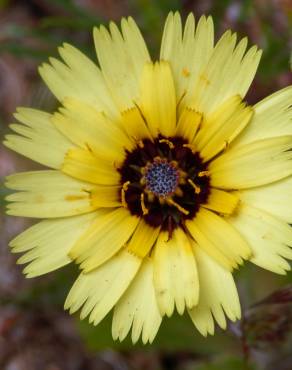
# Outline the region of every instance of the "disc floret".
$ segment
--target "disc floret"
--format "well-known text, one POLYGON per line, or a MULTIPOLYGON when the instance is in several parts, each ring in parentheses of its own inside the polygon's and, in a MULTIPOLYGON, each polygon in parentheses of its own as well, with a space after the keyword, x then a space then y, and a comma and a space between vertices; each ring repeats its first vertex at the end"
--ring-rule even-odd
POLYGON ((174 161, 170 162, 164 158, 156 157, 152 163, 147 164, 143 171, 144 175, 141 180, 145 185, 145 190, 153 194, 158 197, 165 198, 171 195, 176 191, 179 181, 179 172, 177 168, 177 162, 174 161))

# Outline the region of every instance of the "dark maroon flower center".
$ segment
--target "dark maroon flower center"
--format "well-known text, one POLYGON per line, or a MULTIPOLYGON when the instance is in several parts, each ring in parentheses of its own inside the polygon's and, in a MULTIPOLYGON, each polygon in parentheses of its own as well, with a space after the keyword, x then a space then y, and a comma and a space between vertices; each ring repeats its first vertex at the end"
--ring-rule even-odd
POLYGON ((171 236, 174 229, 180 225, 182 228, 185 220, 194 218, 199 209, 202 204, 206 203, 210 192, 210 182, 207 169, 207 165, 203 162, 198 152, 196 152, 186 140, 180 137, 164 137, 160 136, 154 140, 145 139, 139 142, 134 150, 127 151, 125 160, 122 165, 118 170, 121 176, 121 200, 123 205, 134 215, 144 218, 145 222, 154 227, 161 226, 162 230, 168 230, 171 236))

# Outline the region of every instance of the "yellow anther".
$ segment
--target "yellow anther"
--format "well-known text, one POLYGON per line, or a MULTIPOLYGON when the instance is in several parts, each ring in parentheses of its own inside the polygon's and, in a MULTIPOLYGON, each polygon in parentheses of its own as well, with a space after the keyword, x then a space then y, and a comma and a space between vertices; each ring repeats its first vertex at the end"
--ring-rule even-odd
POLYGON ((144 193, 141 193, 140 199, 141 203, 141 207, 142 209, 143 215, 147 215, 149 212, 150 211, 146 208, 145 203, 145 197, 144 193))
POLYGON ((174 148, 174 144, 170 141, 167 139, 161 139, 160 138, 159 143, 164 143, 168 145, 170 149, 173 149, 174 148))
POLYGON ((167 203, 175 207, 176 208, 182 213, 186 215, 190 214, 189 213, 189 211, 185 209, 173 200, 174 199, 169 198, 168 200, 167 198, 167 203))
POLYGON ((125 196, 126 196, 126 191, 127 191, 130 184, 130 181, 125 182, 122 186, 121 193, 121 199, 122 205, 124 208, 128 208, 125 196))
POLYGON ((171 166, 177 169, 178 167, 178 162, 174 160, 170 161, 172 162, 169 162, 171 166))
POLYGON ((138 141, 138 145, 140 148, 144 148, 144 144, 142 140, 140 140, 138 141))
POLYGON ((201 171, 198 173, 198 177, 200 177, 209 176, 210 174, 210 172, 208 171, 201 171))
POLYGON ((188 179, 189 184, 194 188, 196 194, 200 194, 201 190, 201 188, 194 183, 191 179, 188 179))
POLYGON ((152 203, 155 199, 155 195, 149 190, 147 188, 143 190, 145 191, 144 192, 147 194, 148 202, 152 203))
POLYGON ((183 192, 180 187, 177 187, 174 193, 175 193, 175 195, 182 197, 183 196, 183 192))
POLYGON ((196 150, 194 146, 190 144, 183 144, 183 147, 188 148, 193 152, 191 153, 196 153, 196 150))

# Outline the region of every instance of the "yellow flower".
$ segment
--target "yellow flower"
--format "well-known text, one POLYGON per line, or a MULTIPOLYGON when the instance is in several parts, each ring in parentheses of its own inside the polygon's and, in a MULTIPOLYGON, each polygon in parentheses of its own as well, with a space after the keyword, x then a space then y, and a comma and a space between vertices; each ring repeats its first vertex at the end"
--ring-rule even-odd
POLYGON ((121 21, 121 31, 111 22, 108 30, 102 26, 94 30, 94 39, 100 68, 72 46, 64 44, 59 50, 63 62, 53 58, 39 68, 40 74, 61 105, 58 111, 52 114, 28 108, 19 108, 15 116, 20 123, 10 125, 16 134, 7 136, 5 143, 11 149, 52 169, 17 174, 7 177, 7 187, 19 191, 9 196, 8 214, 45 219, 11 241, 12 252, 25 252, 18 263, 30 263, 24 270, 28 277, 38 276, 73 262, 83 270, 69 293, 65 306, 72 313, 81 309, 81 318, 89 317, 89 321, 96 325, 113 309, 112 332, 114 339, 124 340, 132 326, 132 340, 153 341, 164 315, 171 316, 175 308, 181 315, 187 310, 194 324, 203 335, 214 334, 214 319, 222 328, 226 328, 226 316, 233 321, 240 318, 240 304, 231 272, 247 259, 264 268, 281 274, 290 268, 286 259, 292 259, 292 230, 288 224, 292 222, 292 130, 292 86, 279 91, 252 107, 243 101, 257 68, 262 53, 254 46, 248 49, 246 37, 236 44, 236 35, 228 31, 213 46, 213 23, 211 18, 201 17, 195 26, 194 16, 190 14, 183 29, 179 13, 170 13, 165 24, 159 62, 152 62, 142 37, 132 17, 121 21))

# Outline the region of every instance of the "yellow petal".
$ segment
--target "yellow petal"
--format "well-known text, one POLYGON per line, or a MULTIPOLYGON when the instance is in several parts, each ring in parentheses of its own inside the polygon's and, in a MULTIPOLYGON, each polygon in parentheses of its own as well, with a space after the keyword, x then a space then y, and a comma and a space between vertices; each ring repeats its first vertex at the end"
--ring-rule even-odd
POLYGON ((88 230, 76 243, 71 250, 69 254, 71 258, 76 259, 78 263, 81 263, 81 268, 87 272, 99 266, 109 259, 121 249, 131 237, 140 219, 131 215, 128 210, 119 207, 118 209, 105 212, 102 216, 98 217, 88 230))
MULTIPOLYGON (((188 94, 189 89, 197 79, 200 72, 205 66, 211 55, 213 48, 214 30, 212 18, 203 16, 199 20, 195 30, 195 20, 193 14, 189 14, 185 26, 183 34, 182 33, 182 24, 180 16, 177 11, 174 15, 171 11, 167 18, 164 29, 161 46, 160 59, 168 61, 171 66, 177 94, 177 101, 180 101, 183 95, 188 94)), ((184 101, 182 101, 182 106, 184 106, 184 101)))
POLYGON ((182 112, 179 118, 178 123, 176 129, 176 135, 181 136, 186 139, 190 142, 192 142, 201 124, 203 118, 202 114, 191 109, 186 107, 182 112))
POLYGON ((157 239, 160 229, 160 227, 155 228, 149 225, 142 219, 141 219, 129 242, 127 246, 127 250, 131 253, 140 257, 140 258, 144 258, 150 251, 157 239))
POLYGON ((172 76, 172 73, 168 62, 162 61, 154 64, 150 63, 146 64, 143 71, 140 84, 141 94, 141 105, 140 107, 146 120, 152 136, 157 136, 158 132, 166 136, 171 136, 175 134, 176 118, 176 102, 175 89, 172 76))
POLYGON ((224 312, 230 320, 235 321, 236 319, 240 319, 241 313, 239 300, 237 290, 231 273, 227 271, 218 264, 193 242, 193 247, 197 262, 200 288, 200 293, 198 305, 188 310, 190 316, 194 324, 201 334, 205 336, 208 334, 214 334, 214 318, 221 328, 226 328, 226 321, 224 312))
POLYGON ((214 258, 220 263, 224 262, 222 265, 226 268, 226 262, 229 262, 230 267, 237 267, 237 265, 242 264, 244 260, 250 257, 251 251, 249 246, 238 232, 226 221, 222 217, 218 216, 214 213, 202 208, 201 207, 194 220, 187 221, 186 225, 191 234, 201 248, 205 250, 210 256, 214 258), (224 256, 225 260, 218 257, 221 255, 224 256))
POLYGON ((153 282, 153 264, 151 259, 146 258, 130 286, 121 298, 115 307, 114 312, 112 326, 112 333, 114 340, 124 340, 132 326, 132 342, 136 343, 141 335, 142 341, 145 345, 147 342, 152 343, 160 326, 162 319, 157 304, 153 282))
POLYGON ((125 155, 125 148, 131 149, 133 145, 125 133, 115 124, 111 121, 103 114, 98 112, 92 107, 80 101, 72 99, 65 99, 64 104, 65 108, 60 108, 60 113, 58 112, 53 115, 52 121, 60 131, 74 143, 84 149, 89 149, 98 156, 109 160, 116 161, 114 160, 122 161, 125 155))
POLYGON ((232 148, 211 162, 208 169, 210 172, 211 186, 227 189, 241 189, 259 186, 279 180, 292 174, 292 168, 291 164, 292 154, 291 150, 292 146, 292 136, 282 136, 258 141, 248 144, 232 148))
POLYGON ((224 253, 213 244, 196 224, 194 221, 187 221, 186 226, 191 235, 198 244, 200 247, 202 249, 212 258, 220 265, 224 267, 226 270, 231 271, 235 268, 237 267, 237 265, 229 256, 224 253))
POLYGON ((292 85, 278 91, 262 100, 254 106, 254 115, 252 120, 248 126, 238 138, 233 145, 240 145, 250 143, 255 141, 279 136, 292 135, 292 127, 291 123, 292 117, 292 110, 291 106, 292 96, 292 85))
POLYGON ((56 169, 60 168, 64 159, 65 153, 74 146, 69 140, 58 131, 50 121, 51 115, 45 112, 28 108, 18 108, 15 117, 17 120, 23 124, 13 124, 9 127, 19 135, 7 135, 5 138, 4 144, 9 148, 37 162, 49 167, 56 169))
POLYGON ((90 192, 91 202, 92 206, 98 208, 104 207, 106 208, 113 207, 117 207, 121 206, 120 191, 121 193, 121 186, 97 186, 90 192))
POLYGON ((62 47, 58 48, 58 50, 61 56, 70 69, 72 82, 77 90, 73 91, 66 91, 60 100, 63 101, 65 97, 70 97, 80 99, 87 103, 92 105, 99 111, 103 111, 113 118, 115 118, 119 116, 118 112, 112 100, 111 95, 100 70, 93 62, 77 49, 68 43, 64 43, 62 47))
POLYGON ((292 225, 292 178, 291 176, 284 179, 273 183, 269 185, 262 186, 238 192, 237 194, 243 202, 248 204, 254 207, 262 210, 292 225))
POLYGON ((98 111, 102 111, 109 115, 111 118, 115 118, 119 116, 118 112, 114 104, 101 72, 97 66, 81 52, 79 50, 68 44, 63 44, 63 47, 59 48, 60 54, 67 64, 67 65, 54 58, 50 58, 50 64, 45 63, 39 68, 39 72, 44 81, 55 96, 61 102, 66 98, 74 98, 82 101, 95 107, 98 111))
POLYGON ((154 283, 158 305, 161 315, 172 316, 175 304, 179 314, 183 314, 185 307, 191 308, 197 304, 199 293, 199 287, 195 257, 187 237, 182 229, 176 229, 173 234, 170 240, 167 232, 161 232, 154 250, 154 283))
POLYGON ((137 107, 133 107, 126 110, 121 113, 122 117, 122 121, 124 129, 127 133, 129 137, 137 142, 140 140, 147 139, 152 139, 150 132, 144 119, 141 114, 141 113, 137 107))
POLYGON ((97 325, 103 319, 119 300, 135 276, 141 264, 141 260, 124 250, 123 250, 97 269, 89 273, 81 273, 69 293, 65 303, 65 309, 69 309, 71 313, 75 312, 83 306, 81 313, 81 320, 89 315, 89 322, 97 325))
POLYGON ((90 225, 92 221, 96 216, 96 211, 85 215, 53 220, 45 220, 38 223, 29 228, 12 240, 9 244, 13 253, 26 252, 23 256, 18 259, 17 264, 30 263, 25 267, 24 272, 28 278, 44 274, 59 268, 72 262, 68 256, 68 252, 81 235, 90 225))
POLYGON ((175 62, 180 58, 174 58, 175 54, 177 57, 181 51, 182 45, 182 24, 180 15, 177 11, 176 13, 170 12, 167 17, 165 24, 161 43, 160 58, 162 60, 166 60, 175 66, 175 62))
POLYGON ((226 89, 226 98, 233 95, 238 94, 243 98, 244 98, 253 80, 259 64, 262 54, 262 50, 258 49, 255 45, 250 48, 241 59, 241 54, 243 54, 248 40, 242 39, 235 50, 233 56, 233 60, 231 63, 232 67, 231 74, 234 79, 227 80, 223 88, 226 89))
POLYGON ((192 87, 193 95, 187 103, 192 108, 198 111, 208 114, 218 107, 229 98, 235 95, 239 95, 243 98, 253 78, 257 68, 261 54, 256 47, 252 47, 243 57, 247 44, 247 40, 243 39, 235 49, 236 39, 236 34, 232 34, 231 31, 227 31, 221 38, 216 45, 212 54, 205 68, 201 70, 199 77, 192 87))
POLYGON ((229 99, 205 119, 204 124, 193 141, 193 145, 196 147, 204 161, 208 161, 217 154, 224 149, 237 137, 250 121, 253 114, 253 109, 242 102, 240 96, 234 96, 229 99))
POLYGON ((127 19, 122 19, 121 25, 122 31, 122 35, 117 26, 112 21, 109 26, 110 32, 103 26, 94 29, 94 38, 96 51, 103 75, 114 99, 120 111, 133 107, 136 100, 139 94, 139 80, 144 64, 150 60, 148 50, 137 26, 133 19, 130 17, 127 19))
POLYGON ((292 230, 291 226, 279 219, 261 210, 257 209, 245 204, 242 204, 236 216, 230 218, 230 222, 243 236, 248 241, 253 253, 252 262, 259 266, 279 274, 284 274, 291 269, 289 263, 284 259, 286 258, 292 260, 292 230))
POLYGON ((77 179, 85 181, 96 184, 107 185, 118 185, 120 180, 120 175, 112 162, 96 156, 90 151, 87 149, 75 148, 69 150, 66 154, 62 167, 62 172, 77 179))
POLYGON ((232 193, 219 190, 211 187, 211 191, 207 201, 207 203, 202 205, 205 208, 212 210, 221 214, 223 214, 230 215, 234 213, 238 205, 239 201, 239 197, 232 193))
POLYGON ((15 174, 7 177, 6 187, 19 191, 8 196, 7 200, 14 203, 8 204, 8 209, 7 213, 11 215, 39 218, 50 218, 71 216, 89 212, 96 208, 91 201, 91 193, 93 186, 87 183, 76 180, 58 171, 34 171, 15 174))

